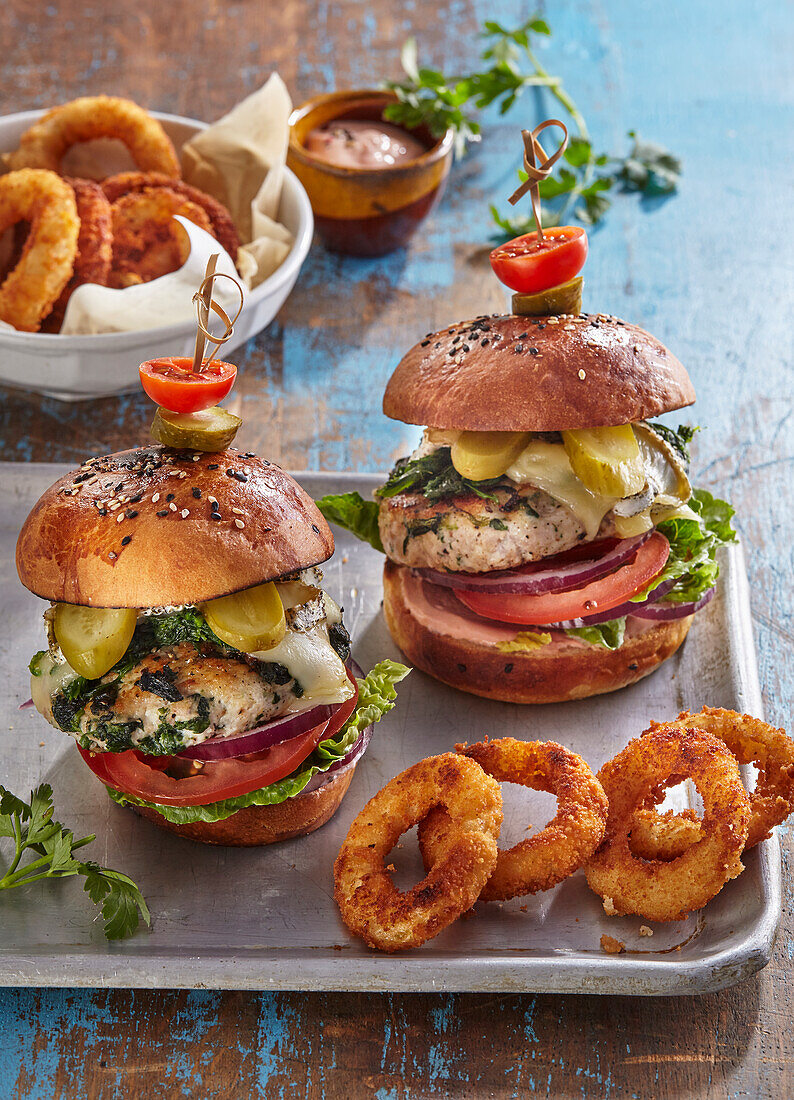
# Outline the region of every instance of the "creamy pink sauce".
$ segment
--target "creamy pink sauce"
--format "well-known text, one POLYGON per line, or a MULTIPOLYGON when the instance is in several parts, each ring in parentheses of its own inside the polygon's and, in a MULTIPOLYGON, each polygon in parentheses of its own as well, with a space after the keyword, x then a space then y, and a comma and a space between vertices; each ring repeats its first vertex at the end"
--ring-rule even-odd
MULTIPOLYGON (((405 601, 411 612, 422 625, 449 636, 486 644, 512 640, 520 633, 528 628, 489 620, 470 611, 458 600, 451 589, 435 585, 412 574, 406 568, 400 572, 405 601)), ((542 649, 544 653, 580 648, 589 644, 579 639, 570 637, 562 631, 550 630, 552 641, 542 649)), ((628 617, 626 627, 626 637, 635 637, 653 628, 653 621, 628 617)))
POLYGON ((309 132, 303 146, 315 157, 336 166, 354 168, 387 168, 415 159, 427 151, 425 146, 403 129, 386 122, 376 122, 360 119, 337 119, 309 132))

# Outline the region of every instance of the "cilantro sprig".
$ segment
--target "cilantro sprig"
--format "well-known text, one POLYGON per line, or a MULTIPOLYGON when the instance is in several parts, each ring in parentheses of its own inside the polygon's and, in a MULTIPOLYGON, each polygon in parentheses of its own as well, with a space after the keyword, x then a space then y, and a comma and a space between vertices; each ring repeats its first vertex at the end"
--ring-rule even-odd
MULTIPOLYGON (((410 129, 424 125, 438 138, 450 127, 454 130, 456 155, 461 156, 469 143, 481 140, 481 127, 473 113, 497 103, 501 115, 508 113, 527 88, 545 88, 570 118, 568 147, 555 172, 540 184, 540 196, 546 205, 543 220, 544 228, 575 219, 590 226, 600 222, 611 205, 610 191, 617 189, 650 197, 675 192, 681 172, 681 161, 663 146, 641 139, 633 129, 628 135, 632 143, 626 155, 616 156, 595 150, 583 114, 566 89, 561 78, 548 72, 535 53, 536 40, 553 35, 548 22, 536 14, 513 30, 494 20, 485 21, 481 34, 486 44, 480 55, 482 71, 451 76, 419 65, 416 40, 408 39, 400 56, 406 79, 384 84, 399 100, 385 108, 385 118, 410 129)), ((501 240, 536 229, 532 215, 505 216, 493 205, 490 210, 501 240)))
POLYGON ((43 783, 31 793, 29 804, 0 785, 0 838, 12 839, 15 850, 10 864, 0 880, 0 890, 29 885, 46 878, 85 877, 84 889, 94 903, 101 906, 105 934, 108 939, 121 939, 134 933, 141 919, 150 924, 149 910, 139 889, 128 876, 95 863, 76 859, 73 853, 95 840, 94 834, 76 840, 72 832, 53 819, 52 787, 43 783), (26 852, 35 858, 23 862, 26 852))

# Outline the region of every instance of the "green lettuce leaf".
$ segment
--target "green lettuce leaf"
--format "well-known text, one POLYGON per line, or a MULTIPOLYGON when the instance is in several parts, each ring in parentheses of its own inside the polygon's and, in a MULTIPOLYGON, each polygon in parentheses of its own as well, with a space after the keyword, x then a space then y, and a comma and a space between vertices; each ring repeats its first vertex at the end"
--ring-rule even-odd
POLYGON ((593 645, 597 645, 610 650, 618 649, 623 643, 625 631, 626 618, 623 617, 597 624, 585 626, 578 628, 566 628, 565 633, 569 636, 578 638, 593 645))
POLYGON ((524 631, 518 633, 512 640, 496 642, 496 648, 501 652, 507 653, 514 652, 529 652, 539 649, 551 642, 551 634, 547 632, 540 632, 524 631))
POLYGON ((735 512, 730 505, 702 489, 695 489, 688 503, 696 517, 674 517, 660 522, 656 527, 670 542, 670 554, 663 570, 647 587, 631 598, 631 602, 641 602, 647 599, 650 592, 664 581, 675 580, 675 585, 664 598, 665 602, 682 603, 696 602, 716 584, 719 573, 716 552, 719 546, 736 541, 736 534, 730 522, 735 512))
POLYGON ((352 532, 356 537, 368 543, 380 552, 385 552, 379 533, 378 523, 379 505, 374 501, 365 501, 357 491, 348 493, 327 495, 315 501, 326 520, 352 532))
POLYGON ((396 697, 394 684, 405 678, 411 670, 405 666, 389 659, 379 662, 363 679, 358 679, 359 695, 355 709, 335 738, 322 741, 308 758, 289 776, 263 788, 203 806, 169 806, 148 802, 135 796, 107 787, 108 795, 120 805, 128 804, 146 807, 156 811, 169 821, 176 824, 187 824, 200 821, 213 822, 227 818, 245 807, 271 805, 283 802, 299 794, 314 775, 326 771, 336 762, 342 759, 354 746, 362 729, 376 722, 393 708, 396 697))

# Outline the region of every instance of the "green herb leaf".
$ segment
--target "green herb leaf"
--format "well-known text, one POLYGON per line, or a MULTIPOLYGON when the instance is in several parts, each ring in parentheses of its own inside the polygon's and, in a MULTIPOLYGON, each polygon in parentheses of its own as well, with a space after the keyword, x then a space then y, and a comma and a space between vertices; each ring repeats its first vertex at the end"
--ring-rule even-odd
POLYGON ((136 885, 125 875, 90 862, 81 862, 74 858, 74 852, 95 839, 93 834, 76 841, 72 832, 52 819, 53 810, 52 789, 48 784, 42 784, 32 792, 28 804, 0 785, 0 838, 14 839, 15 850, 12 860, 0 881, 0 890, 26 885, 47 878, 62 878, 81 874, 86 880, 84 888, 98 905, 101 901, 106 934, 109 939, 121 938, 135 931, 141 917, 150 925, 150 915, 145 902, 136 885), (28 850, 36 857, 23 864, 22 856, 28 850))
POLYGON ((326 520, 352 532, 356 537, 368 543, 380 552, 384 552, 378 526, 379 505, 374 501, 365 501, 357 491, 351 493, 326 495, 315 502, 326 520))

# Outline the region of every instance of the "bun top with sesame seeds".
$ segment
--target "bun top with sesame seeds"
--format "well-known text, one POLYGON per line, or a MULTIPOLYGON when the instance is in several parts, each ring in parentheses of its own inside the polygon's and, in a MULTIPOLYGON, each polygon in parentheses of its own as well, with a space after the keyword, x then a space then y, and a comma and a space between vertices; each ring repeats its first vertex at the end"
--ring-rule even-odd
POLYGON ((458 323, 427 336, 405 354, 387 383, 382 411, 393 419, 434 428, 480 431, 555 431, 632 423, 692 404, 696 395, 684 366, 662 343, 639 327, 603 314, 543 317, 496 315, 458 323))
POLYGON ((21 530, 15 560, 21 582, 38 596, 53 601, 101 607, 143 608, 199 603, 262 583, 326 561, 334 551, 333 535, 313 501, 292 478, 278 467, 250 453, 228 450, 218 453, 181 452, 154 445, 92 459, 51 486, 36 504, 21 530))

